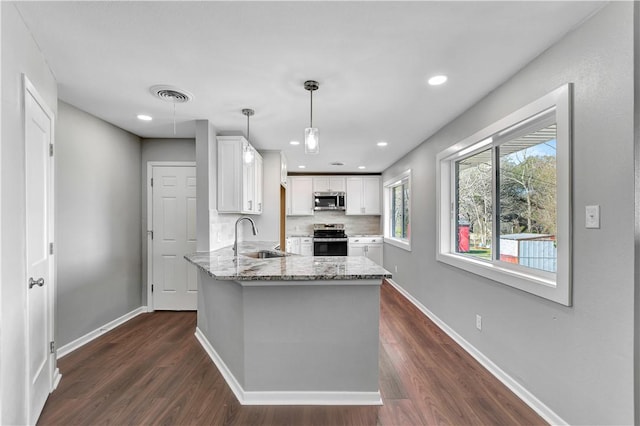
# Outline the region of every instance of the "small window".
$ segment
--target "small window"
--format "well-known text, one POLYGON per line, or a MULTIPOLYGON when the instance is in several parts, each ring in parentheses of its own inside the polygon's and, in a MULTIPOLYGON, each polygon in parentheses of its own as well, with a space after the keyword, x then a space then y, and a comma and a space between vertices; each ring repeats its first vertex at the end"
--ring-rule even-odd
POLYGON ((385 224, 384 228, 385 232, 385 242, 406 249, 410 251, 410 170, 384 183, 385 199, 385 224))
POLYGON ((570 206, 570 154, 571 150, 570 89, 568 84, 512 114, 464 141, 438 155, 439 247, 437 257, 441 261, 566 305, 571 305, 570 276, 570 206))

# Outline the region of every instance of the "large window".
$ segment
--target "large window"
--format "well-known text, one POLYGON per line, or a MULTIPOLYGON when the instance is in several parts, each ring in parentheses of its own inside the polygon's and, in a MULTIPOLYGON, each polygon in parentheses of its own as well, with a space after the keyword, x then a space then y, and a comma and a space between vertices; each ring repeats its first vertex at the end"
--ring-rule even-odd
POLYGON ((566 305, 571 305, 570 276, 570 209, 571 205, 570 188, 570 86, 566 85, 438 155, 439 179, 439 260, 566 305))
POLYGON ((410 250, 410 188, 411 184, 410 179, 410 169, 401 175, 389 180, 384 183, 385 199, 385 242, 389 243, 396 246, 410 250))

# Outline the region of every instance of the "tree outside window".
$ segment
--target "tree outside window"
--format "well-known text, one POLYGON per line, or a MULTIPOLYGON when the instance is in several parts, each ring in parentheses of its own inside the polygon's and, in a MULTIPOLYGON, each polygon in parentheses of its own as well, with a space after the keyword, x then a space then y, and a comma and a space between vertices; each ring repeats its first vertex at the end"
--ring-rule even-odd
POLYGON ((496 142, 492 147, 455 162, 456 204, 457 218, 455 252, 487 260, 493 259, 556 273, 557 195, 556 168, 556 123, 551 123, 519 136, 496 142), (493 223, 494 216, 499 219, 496 230, 493 223), (496 172, 493 160, 497 155, 498 160, 496 172), (498 235, 494 245, 493 236, 495 231, 498 235), (494 184, 494 172, 497 177, 494 184), (497 187, 494 193, 493 185, 497 187))
POLYGON ((385 211, 386 215, 385 222, 385 241, 397 246, 410 250, 410 194, 411 190, 410 177, 410 170, 384 183, 385 197, 385 211))
POLYGON ((391 236, 400 239, 407 239, 409 234, 409 193, 408 182, 404 181, 402 183, 391 188, 392 209, 391 218, 392 222, 391 231, 392 229, 391 236))

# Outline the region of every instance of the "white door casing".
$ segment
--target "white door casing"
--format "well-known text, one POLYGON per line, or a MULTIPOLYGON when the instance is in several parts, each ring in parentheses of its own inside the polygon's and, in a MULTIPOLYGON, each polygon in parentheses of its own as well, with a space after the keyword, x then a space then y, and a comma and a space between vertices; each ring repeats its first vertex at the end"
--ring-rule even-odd
POLYGON ((153 184, 149 189, 150 198, 148 215, 149 231, 148 241, 149 253, 149 310, 197 310, 197 270, 184 259, 184 254, 196 252, 196 172, 195 163, 173 163, 153 162, 148 165, 153 184))
POLYGON ((28 424, 35 424, 48 397, 59 377, 56 380, 55 355, 53 346, 54 324, 54 301, 55 279, 52 248, 53 236, 53 165, 54 117, 53 113, 39 95, 26 76, 24 76, 25 134, 25 175, 26 273, 25 282, 27 310, 26 314, 27 324, 26 349, 27 375, 27 396, 28 424))

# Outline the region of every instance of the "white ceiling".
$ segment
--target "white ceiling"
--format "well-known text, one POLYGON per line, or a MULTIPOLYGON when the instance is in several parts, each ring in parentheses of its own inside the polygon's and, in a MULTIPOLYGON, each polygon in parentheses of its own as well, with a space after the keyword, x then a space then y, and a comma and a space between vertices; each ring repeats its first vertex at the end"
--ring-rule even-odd
POLYGON ((21 2, 15 3, 56 76, 62 100, 142 137, 194 137, 196 119, 208 119, 221 134, 245 134, 246 120, 240 109, 253 107, 250 140, 258 150, 285 150, 291 172, 304 163, 306 172, 362 172, 356 166, 366 165, 365 172, 380 172, 491 91, 602 6, 602 2, 515 1, 511 2, 341 2, 179 2, 21 2), (314 125, 320 129, 320 155, 305 155, 302 145, 293 148, 288 141, 302 139, 304 128, 309 126, 309 92, 303 89, 304 80, 316 79, 321 85, 313 97, 314 125), (195 95, 191 103, 176 105, 176 136, 173 127, 173 104, 152 97, 148 88, 158 84, 174 85, 195 95), (435 88, 425 83, 434 74, 447 74, 449 82, 435 88), (140 112, 154 116, 153 122, 142 122, 135 118, 140 112), (377 148, 376 141, 388 141, 387 148, 377 148), (345 163, 343 167, 330 166, 335 160, 345 163))

